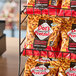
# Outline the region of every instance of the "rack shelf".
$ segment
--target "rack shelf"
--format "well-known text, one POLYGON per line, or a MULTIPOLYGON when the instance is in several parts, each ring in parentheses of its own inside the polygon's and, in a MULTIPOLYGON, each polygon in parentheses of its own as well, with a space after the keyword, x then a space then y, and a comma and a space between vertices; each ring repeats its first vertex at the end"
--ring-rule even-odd
POLYGON ((24 6, 24 10, 23 8, 22 13, 29 15, 30 14, 34 14, 32 15, 39 14, 40 15, 45 14, 50 16, 63 17, 76 17, 76 10, 72 9, 66 9, 53 7, 48 7, 45 9, 41 10, 39 9, 35 6, 24 6), (68 15, 67 12, 71 13, 68 15), (61 13, 57 12, 60 11, 61 11, 61 13), (52 12, 52 13, 51 14, 51 12, 52 12))
MULTIPOLYGON (((69 54, 69 60, 71 60, 71 56, 73 55, 70 54, 74 52, 66 52, 56 51, 46 50, 42 49, 42 51, 46 51, 47 53, 47 59, 49 56, 49 52, 50 52, 54 53, 54 59, 55 57, 55 59, 60 57, 56 57, 56 56, 55 52, 56 53, 61 53, 61 57, 62 59, 66 57, 64 57, 65 52, 67 54, 69 54)), ((35 49, 28 49, 24 48, 23 50, 25 50, 25 55, 26 53, 26 49, 27 51, 30 50, 32 51, 32 56, 36 56, 34 55, 34 51, 39 51, 39 57, 41 57, 41 50, 35 49)))

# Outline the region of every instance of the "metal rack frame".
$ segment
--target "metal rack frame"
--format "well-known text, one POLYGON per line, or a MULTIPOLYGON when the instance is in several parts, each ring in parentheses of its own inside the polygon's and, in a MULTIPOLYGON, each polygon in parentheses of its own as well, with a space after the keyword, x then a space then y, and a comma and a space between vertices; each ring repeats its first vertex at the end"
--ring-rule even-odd
MULTIPOLYGON (((32 56, 34 56, 34 50, 38 50, 38 49, 26 49, 25 47, 21 52, 21 46, 24 41, 26 37, 24 37, 24 39, 21 41, 21 25, 27 17, 28 16, 28 13, 27 13, 27 7, 32 7, 33 8, 33 16, 35 13, 34 13, 34 8, 36 8, 36 6, 24 6, 24 9, 23 10, 21 10, 21 0, 19 0, 20 2, 19 2, 19 66, 18 66, 19 68, 18 68, 18 76, 21 76, 24 70, 24 67, 22 71, 20 70, 20 67, 21 67, 21 55, 22 55, 22 53, 25 50, 26 53, 26 50, 32 50, 32 56), (23 13, 25 14, 24 11, 26 9, 26 17, 21 21, 21 15, 23 13)), ((53 7, 48 7, 47 9, 50 9, 51 8, 51 9, 56 9, 56 17, 67 17, 67 16, 65 16, 65 10, 70 10, 71 11, 71 16, 68 16, 68 17, 74 17, 72 16, 73 14, 72 14, 72 9, 63 9, 64 10, 64 12, 63 12, 63 16, 59 16, 57 15, 57 10, 62 8, 56 8, 55 7, 53 8, 53 7)), ((70 59, 71 59, 71 52, 61 52, 62 53, 62 59, 63 59, 63 53, 69 53, 70 54, 70 59)), ((48 57, 48 52, 50 52, 50 50, 43 50, 43 51, 47 51, 47 57, 48 57)), ((54 52, 54 55, 56 59, 55 53, 59 51, 51 51, 51 52, 54 52)), ((40 57, 41 57, 41 51, 38 52, 40 53, 40 57)), ((42 15, 42 10, 41 10, 41 15, 42 15)), ((49 11, 48 11, 48 15, 49 15, 49 11)), ((59 52, 60 53, 60 52, 59 52)))
POLYGON ((24 67, 21 73, 21 67, 20 69, 21 65, 21 46, 24 41, 26 37, 22 40, 22 43, 21 40, 21 25, 27 17, 27 16, 24 18, 22 22, 21 21, 21 15, 23 11, 23 9, 21 12, 21 0, 19 0, 19 59, 18 72, 18 76, 21 76, 24 70, 24 67))

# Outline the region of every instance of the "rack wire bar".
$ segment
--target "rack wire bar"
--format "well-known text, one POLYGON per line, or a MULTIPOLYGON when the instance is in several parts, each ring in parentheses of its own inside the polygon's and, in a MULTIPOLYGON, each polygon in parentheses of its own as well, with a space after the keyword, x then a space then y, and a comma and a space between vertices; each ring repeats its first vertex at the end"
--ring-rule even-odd
MULTIPOLYGON (((57 17, 71 17, 75 18, 76 16, 75 17, 73 11, 76 12, 76 10, 72 9, 62 8, 52 7, 48 7, 44 10, 48 9, 48 15, 52 16, 51 15, 49 11, 49 9, 54 9, 56 14, 54 15, 57 17), (62 13, 64 14, 60 15, 57 13, 57 12, 57 10, 62 10, 62 13), (68 11, 70 12, 70 15, 66 15, 65 12, 68 11)), ((32 11, 29 11, 32 12, 33 16, 35 13, 36 6, 24 6, 26 11, 26 13, 24 10, 24 13, 28 15, 28 14, 32 14, 30 13, 28 13, 27 9, 30 9, 31 7, 32 11)), ((42 16, 42 10, 40 10, 41 14, 42 16)), ((38 9, 38 8, 37 7, 37 9, 38 9)), ((76 15, 76 14, 75 13, 75 15, 76 15)))
POLYGON ((21 0, 19 0, 19 58, 18 71, 18 76, 21 76, 24 70, 24 67, 21 73, 21 55, 23 51, 21 51, 21 46, 24 41, 26 37, 24 37, 24 38, 21 43, 21 24, 24 22, 28 15, 26 15, 24 19, 23 19, 21 23, 21 14, 24 13, 25 7, 21 12, 21 0))
POLYGON ((26 8, 25 8, 21 11, 21 15, 23 13, 26 8))
MULTIPOLYGON (((43 49, 38 51, 44 51, 53 52, 65 53, 75 53, 73 51, 69 52, 67 52, 55 51, 43 49)), ((30 49, 22 48, 25 50, 35 50, 37 51, 39 50, 34 48, 35 49, 30 49)))
POLYGON ((21 45, 22 45, 26 38, 26 35, 20 44, 21 45))
POLYGON ((20 47, 21 39, 21 0, 19 0, 19 61, 18 72, 18 76, 20 76, 20 71, 21 67, 20 69, 21 65, 21 54, 20 56, 21 50, 21 45, 20 47))
POLYGON ((21 24, 24 22, 28 15, 27 14, 23 20, 22 20, 21 24))
MULTIPOLYGON (((67 52, 55 51, 48 50, 42 49, 42 51, 46 51, 47 53, 47 59, 49 56, 49 52, 53 52, 54 54, 54 58, 56 59, 57 58, 55 53, 61 53, 62 54, 61 59, 65 58, 63 54, 65 54, 63 53, 69 54, 69 58, 71 61, 71 55, 72 57, 71 53, 75 53, 71 51, 72 52, 67 52)), ((25 56, 26 54, 26 50, 31 50, 32 51, 32 55, 34 58, 34 50, 37 51, 39 51, 39 57, 41 57, 41 50, 35 49, 28 49, 24 48, 23 50, 25 50, 25 56)))
POLYGON ((20 56, 21 56, 24 50, 24 49, 20 52, 20 56))
POLYGON ((21 74, 20 72, 20 76, 22 75, 25 69, 26 68, 23 68, 21 74))

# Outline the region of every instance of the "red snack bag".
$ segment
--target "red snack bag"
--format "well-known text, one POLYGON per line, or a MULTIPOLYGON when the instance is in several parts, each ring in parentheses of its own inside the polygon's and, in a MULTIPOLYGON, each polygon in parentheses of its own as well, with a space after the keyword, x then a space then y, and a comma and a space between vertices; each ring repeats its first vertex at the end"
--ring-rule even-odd
POLYGON ((70 8, 70 0, 62 0, 62 8, 70 8))
POLYGON ((40 14, 38 15, 44 14, 54 16, 58 15, 58 14, 60 10, 61 9, 55 9, 57 8, 61 8, 61 0, 54 0, 56 1, 50 0, 44 0, 46 1, 40 0, 28 0, 28 4, 27 2, 28 6, 26 8, 25 14, 40 14), (36 1, 36 2, 35 3, 35 1, 36 1))
POLYGON ((63 59, 61 62, 61 66, 59 68, 58 76, 75 76, 76 74, 76 70, 75 72, 76 68, 76 65, 75 67, 76 61, 76 60, 71 60, 63 59))
POLYGON ((36 14, 40 15, 43 14, 52 16, 56 16, 57 15, 58 16, 60 9, 56 9, 54 6, 54 8, 50 7, 52 8, 48 8, 41 10, 40 9, 33 7, 35 8, 31 8, 27 7, 25 13, 26 14, 33 14, 31 15, 36 14), (57 11, 56 12, 56 10, 57 10, 57 11))
POLYGON ((74 8, 75 8, 76 3, 75 3, 76 1, 74 0, 74 2, 73 2, 73 0, 62 0, 62 6, 61 6, 62 9, 60 9, 59 16, 63 16, 63 17, 76 17, 76 10, 74 8), (74 6, 74 8, 72 8, 74 6), (75 4, 74 3, 75 3, 75 4), (74 5, 73 4, 74 4, 74 5), (71 7, 71 8, 70 7, 71 7))
POLYGON ((27 3, 29 5, 34 5, 38 3, 41 4, 48 4, 48 7, 50 5, 54 6, 58 6, 60 4, 58 3, 62 1, 60 0, 44 0, 46 1, 40 0, 28 0, 27 3))
POLYGON ((76 26, 76 19, 75 21, 76 18, 66 18, 65 21, 65 23, 61 30, 62 43, 61 44, 61 52, 65 52, 64 53, 60 53, 58 57, 59 57, 59 58, 63 56, 63 58, 66 58, 70 59, 70 58, 72 59, 76 59, 76 39, 75 41, 76 37, 76 32, 75 34, 76 30, 75 32, 76 26), (67 52, 67 53, 66 54, 66 52, 67 52), (70 52, 72 53, 69 53, 70 52))
POLYGON ((66 9, 70 8, 74 9, 76 5, 76 0, 62 0, 62 8, 66 9))
POLYGON ((31 57, 29 58, 28 58, 27 62, 25 64, 24 76, 56 76, 57 75, 59 66, 57 65, 52 65, 51 62, 54 64, 54 63, 57 64, 60 62, 58 61, 57 61, 47 58, 40 58, 40 59, 37 57, 31 57))
MULTIPOLYGON (((48 53, 48 57, 55 57, 55 56, 54 52, 50 52, 53 51, 57 51, 58 50, 59 52, 59 48, 58 43, 60 39, 59 37, 59 33, 61 26, 61 18, 57 18, 53 17, 55 18, 50 17, 47 15, 41 15, 43 16, 39 15, 28 15, 28 22, 27 31, 25 43, 24 49, 25 48, 28 50, 24 50, 23 53, 24 57, 26 55, 30 56, 29 55, 39 56, 41 52, 41 54, 42 58, 44 55, 46 58, 47 54, 47 49, 49 52, 48 53), (33 52, 32 49, 35 49, 33 52), (41 51, 40 53, 39 51, 40 49, 41 51), (36 49, 37 47, 37 51, 36 49), (44 50, 46 51, 43 51, 44 50)), ((58 55, 57 53, 56 56, 58 55)))
POLYGON ((58 16, 69 17, 76 17, 76 11, 75 10, 67 9, 61 9, 58 16))

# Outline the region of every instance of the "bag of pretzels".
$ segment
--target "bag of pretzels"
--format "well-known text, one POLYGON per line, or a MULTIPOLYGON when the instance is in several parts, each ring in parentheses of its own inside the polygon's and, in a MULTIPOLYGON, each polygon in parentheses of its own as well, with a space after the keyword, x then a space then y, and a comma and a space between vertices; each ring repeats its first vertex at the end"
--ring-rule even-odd
POLYGON ((76 0, 62 0, 62 5, 61 6, 62 10, 61 8, 60 11, 58 15, 60 16, 67 17, 76 17, 76 0))
POLYGON ((30 56, 30 55, 39 56, 41 55, 41 57, 48 57, 46 56, 51 57, 56 57, 58 54, 51 51, 60 51, 60 47, 58 46, 60 38, 60 33, 61 25, 61 21, 62 19, 57 17, 56 19, 56 17, 52 17, 47 15, 28 15, 27 30, 25 43, 25 47, 24 45, 25 50, 23 52, 24 57, 25 55, 30 56))
POLYGON ((58 76, 76 76, 76 60, 72 60, 64 59, 61 61, 61 66, 59 68, 58 76))
POLYGON ((60 9, 58 16, 69 17, 76 17, 76 10, 66 9, 60 9))
POLYGON ((58 5, 61 0, 43 0, 45 1, 41 0, 28 0, 27 3, 29 5, 42 4, 42 5, 45 4, 46 5, 47 3, 49 7, 49 5, 55 6, 59 6, 58 5))
POLYGON ((76 0, 62 0, 62 8, 67 9, 71 9, 69 8, 74 9, 76 6, 76 0))
POLYGON ((62 8, 70 8, 70 1, 72 0, 62 0, 62 8))
POLYGON ((43 14, 55 16, 58 15, 58 14, 60 10, 61 9, 55 9, 57 8, 61 8, 61 2, 60 4, 61 0, 43 0, 45 1, 41 0, 28 0, 27 4, 28 4, 26 8, 25 14, 39 14, 39 15, 43 14))
POLYGON ((58 72, 58 69, 60 65, 60 62, 58 60, 54 59, 47 58, 41 57, 43 58, 33 57, 29 57, 26 63, 25 64, 24 76, 57 76, 58 72))
POLYGON ((65 24, 64 22, 62 29, 61 27, 61 36, 62 40, 61 45, 61 50, 60 51, 65 53, 60 53, 58 57, 62 57, 63 56, 65 58, 72 59, 76 59, 76 18, 65 18, 65 22, 64 20, 65 24), (66 52, 67 52, 67 53, 66 54, 66 52))

